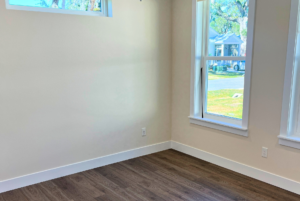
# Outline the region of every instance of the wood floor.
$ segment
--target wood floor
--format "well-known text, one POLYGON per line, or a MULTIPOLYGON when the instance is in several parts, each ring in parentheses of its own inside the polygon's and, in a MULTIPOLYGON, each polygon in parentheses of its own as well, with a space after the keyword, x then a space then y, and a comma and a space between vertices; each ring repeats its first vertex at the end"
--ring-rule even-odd
POLYGON ((231 171, 201 160, 192 157, 173 150, 168 150, 162 152, 95 169, 88 171, 42 183, 8 192, 0 194, 0 201, 122 201, 126 200, 135 201, 145 201, 149 200, 162 201, 180 201, 184 200, 191 201, 207 201, 248 200, 259 201, 263 200, 274 201, 300 201, 300 196, 231 171))

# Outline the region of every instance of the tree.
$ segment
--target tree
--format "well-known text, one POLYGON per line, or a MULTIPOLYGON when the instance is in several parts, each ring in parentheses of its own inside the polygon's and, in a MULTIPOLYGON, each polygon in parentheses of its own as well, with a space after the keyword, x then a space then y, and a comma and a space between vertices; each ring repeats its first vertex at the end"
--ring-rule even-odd
POLYGON ((95 0, 90 0, 89 9, 91 11, 95 10, 94 9, 95 4, 95 0))
POLYGON ((247 39, 247 26, 248 18, 249 0, 211 0, 211 5, 210 22, 210 26, 214 29, 220 34, 233 33, 241 37, 241 38, 244 42, 242 49, 242 55, 245 51, 245 50, 247 39))
MULTIPOLYGON (((99 0, 62 0, 59 4, 60 0, 36 0, 37 2, 36 4, 42 7, 51 8, 68 9, 72 10, 91 11, 95 11, 95 9, 98 10, 94 7, 101 1, 99 0)), ((99 11, 100 9, 100 8, 98 9, 99 11)))

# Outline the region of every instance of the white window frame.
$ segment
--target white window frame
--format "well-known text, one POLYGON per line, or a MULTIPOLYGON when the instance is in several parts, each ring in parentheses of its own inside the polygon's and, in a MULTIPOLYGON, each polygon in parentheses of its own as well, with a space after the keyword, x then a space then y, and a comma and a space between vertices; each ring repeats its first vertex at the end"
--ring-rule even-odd
POLYGON ((300 5, 299 0, 291 0, 290 22, 289 25, 289 35, 287 52, 286 63, 283 98, 282 107, 281 122, 280 135, 278 136, 279 140, 279 144, 295 148, 300 149, 300 135, 299 131, 300 123, 300 96, 299 98, 300 92, 300 11, 299 13, 300 5))
POLYGON ((63 9, 47 8, 27 6, 9 5, 9 0, 5 0, 6 4, 6 8, 10 10, 21 10, 26 11, 45 12, 50 13, 69 14, 78 15, 97 16, 108 17, 112 17, 112 0, 103 0, 102 3, 103 11, 101 12, 86 11, 68 10, 63 9))
MULTIPOLYGON (((249 105, 250 94, 251 72, 253 48, 254 23, 255 19, 255 10, 256 0, 249 0, 248 27, 246 57, 223 57, 207 56, 202 53, 208 53, 206 44, 208 40, 209 25, 208 21, 209 9, 209 0, 193 0, 192 20, 192 53, 191 86, 190 109, 190 123, 199 125, 243 136, 248 136, 248 127, 249 105), (243 115, 242 120, 239 120, 232 118, 215 115, 206 114, 205 117, 203 110, 205 102, 202 88, 206 86, 205 80, 201 76, 201 71, 206 71, 204 60, 223 60, 246 61, 244 81, 243 115)), ((202 76, 206 74, 202 72, 202 76)))

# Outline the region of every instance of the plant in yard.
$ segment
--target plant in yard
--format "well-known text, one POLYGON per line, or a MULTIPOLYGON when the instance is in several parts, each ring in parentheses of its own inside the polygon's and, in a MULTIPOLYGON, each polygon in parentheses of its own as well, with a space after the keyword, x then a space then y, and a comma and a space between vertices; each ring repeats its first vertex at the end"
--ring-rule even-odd
POLYGON ((234 78, 240 78, 244 76, 244 73, 240 72, 236 72, 220 71, 216 71, 210 70, 212 71, 208 71, 208 79, 211 80, 223 79, 234 78))

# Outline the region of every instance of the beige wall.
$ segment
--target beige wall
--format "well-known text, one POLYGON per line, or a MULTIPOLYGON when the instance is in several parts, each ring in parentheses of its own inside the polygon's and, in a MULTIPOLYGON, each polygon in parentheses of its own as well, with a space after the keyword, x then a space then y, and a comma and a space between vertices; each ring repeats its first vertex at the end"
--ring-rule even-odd
POLYGON ((94 17, 21 11, 6 10, 4 1, 0 1, 0 162, 0 181, 15 177, 86 160, 134 148, 170 140, 171 102, 171 0, 149 0, 141 2, 137 0, 113 0, 114 18, 94 17), (147 127, 147 137, 141 138, 141 130, 143 126, 147 127))
POLYGON ((192 0, 173 0, 173 28, 172 49, 173 53, 172 58, 173 63, 172 76, 172 140, 236 161, 251 166, 298 181, 300 181, 300 150, 286 147, 279 145, 277 137, 279 135, 285 64, 288 35, 289 14, 290 8, 290 1, 274 0, 257 0, 256 19, 255 25, 254 46, 250 106, 249 137, 247 138, 204 127, 193 125, 189 123, 188 114, 189 116, 191 53, 191 22, 192 0), (261 152, 262 146, 269 147, 269 157, 266 159, 261 157, 261 152))
POLYGON ((295 180, 300 182, 300 150, 279 146, 277 136, 279 132, 286 52, 290 1, 274 0, 257 0, 250 108, 249 137, 247 138, 203 127, 189 124, 189 118, 191 43, 191 0, 149 0, 141 2, 137 0, 113 0, 114 18, 106 18, 6 10, 4 0, 0 2, 0 168, 0 181, 48 169, 57 167, 171 139, 171 127, 173 140, 220 156, 295 180), (261 157, 261 146, 269 147, 269 155, 267 159, 261 157), (141 129, 147 127, 147 138, 141 138, 141 129), (173 66, 171 71, 171 57, 173 66))

